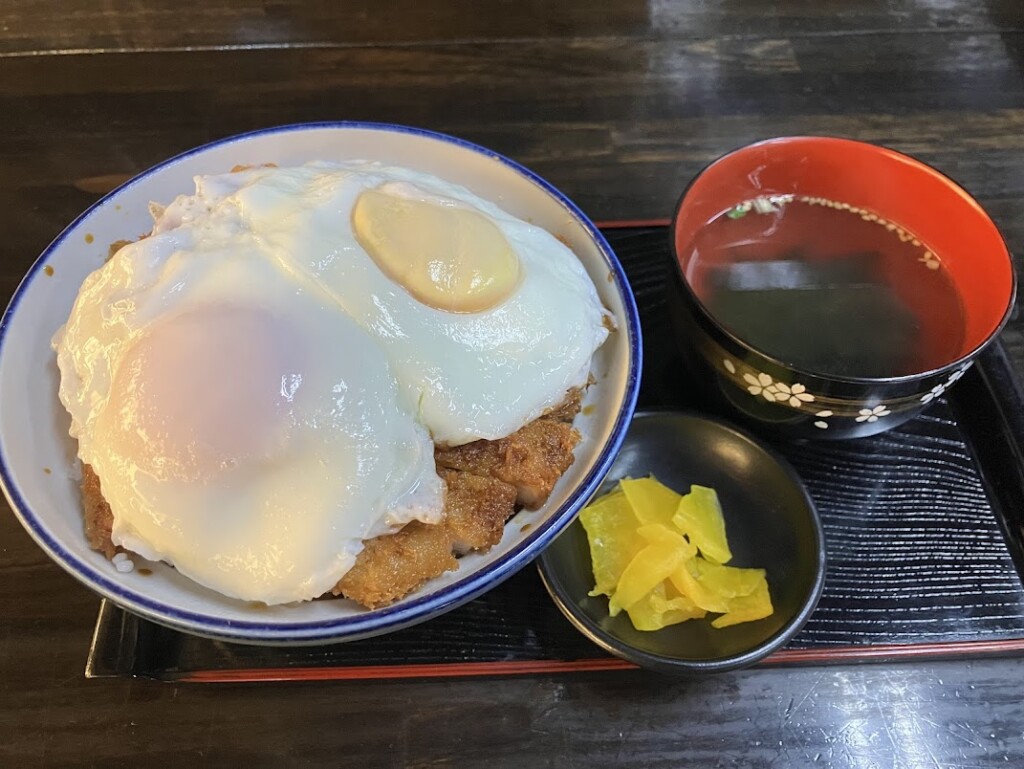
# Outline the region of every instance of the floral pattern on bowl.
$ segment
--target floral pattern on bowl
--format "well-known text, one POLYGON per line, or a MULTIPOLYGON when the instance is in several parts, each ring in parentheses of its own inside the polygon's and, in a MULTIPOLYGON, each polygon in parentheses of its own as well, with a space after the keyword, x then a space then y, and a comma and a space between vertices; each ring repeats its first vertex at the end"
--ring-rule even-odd
POLYGON ((832 424, 829 420, 833 418, 851 419, 856 423, 871 424, 891 415, 902 406, 918 407, 921 403, 926 404, 940 396, 953 384, 962 377, 971 364, 966 364, 957 369, 943 382, 934 386, 925 394, 888 403, 879 401, 866 402, 839 398, 813 393, 802 382, 787 382, 728 357, 723 357, 721 363, 730 380, 754 397, 761 398, 770 403, 814 416, 813 426, 821 430, 828 430, 832 424))
POLYGON ((931 390, 920 397, 920 401, 926 404, 930 402, 934 399, 941 396, 949 387, 961 378, 969 367, 970 363, 955 370, 945 382, 934 386, 931 390))

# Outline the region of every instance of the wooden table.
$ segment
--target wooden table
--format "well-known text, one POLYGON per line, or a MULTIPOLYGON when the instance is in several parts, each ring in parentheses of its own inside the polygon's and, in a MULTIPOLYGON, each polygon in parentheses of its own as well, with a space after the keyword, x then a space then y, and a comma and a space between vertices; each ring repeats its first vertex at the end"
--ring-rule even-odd
MULTIPOLYGON (((0 295, 9 296, 29 264, 67 222, 114 184, 181 150, 240 131, 289 122, 350 119, 407 123, 456 134, 512 156, 555 183, 595 219, 666 217, 682 187, 703 164, 727 149, 772 134, 823 133, 876 141, 913 154, 960 180, 994 216, 1013 250, 1024 253, 1024 7, 1019 0, 656 0, 484 2, 213 0, 188 8, 169 0, 49 3, 11 0, 0 13, 0 121, 0 295)), ((538 767, 606 766, 869 767, 1024 766, 1024 658, 748 671, 693 681, 667 680, 639 672, 422 682, 181 686, 126 680, 85 681, 82 667, 99 600, 49 561, 8 513, 0 514, 0 765, 14 767, 214 765, 256 767, 344 765, 538 767)), ((1015 319, 1004 334, 1018 373, 1024 376, 1024 321, 1015 319)))

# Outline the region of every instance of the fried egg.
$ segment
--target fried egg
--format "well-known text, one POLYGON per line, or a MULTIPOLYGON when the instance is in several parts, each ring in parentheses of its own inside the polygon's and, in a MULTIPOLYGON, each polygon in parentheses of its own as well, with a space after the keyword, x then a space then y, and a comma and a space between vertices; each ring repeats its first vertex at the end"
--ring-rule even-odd
POLYGON ((284 269, 234 215, 192 221, 123 248, 106 266, 86 279, 66 326, 55 340, 61 373, 60 398, 70 413, 81 460, 94 468, 113 516, 112 542, 152 560, 165 560, 190 578, 225 595, 272 604, 309 599, 326 593, 351 567, 365 539, 391 531, 413 519, 435 524, 442 516, 444 486, 435 471, 430 436, 404 405, 393 374, 379 346, 316 285, 284 269))

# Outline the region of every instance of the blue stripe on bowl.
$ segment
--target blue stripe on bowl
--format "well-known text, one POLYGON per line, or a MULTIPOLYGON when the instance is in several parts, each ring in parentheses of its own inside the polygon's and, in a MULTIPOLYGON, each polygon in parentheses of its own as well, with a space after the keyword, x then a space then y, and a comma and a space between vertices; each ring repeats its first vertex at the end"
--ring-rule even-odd
POLYGON ((323 129, 367 129, 414 135, 449 143, 498 161, 543 189, 563 206, 572 217, 588 231, 602 253, 622 299, 631 358, 624 401, 608 441, 590 472, 569 499, 545 522, 512 549, 479 572, 428 595, 352 617, 309 622, 262 622, 227 620, 217 616, 176 609, 115 582, 61 546, 27 505, 13 478, 0 444, 0 484, 11 506, 33 538, 67 571, 116 603, 136 613, 172 627, 229 640, 287 643, 338 640, 353 640, 405 627, 467 602, 503 581, 521 568, 562 531, 597 490, 619 450, 636 405, 642 366, 642 340, 637 306, 623 268, 602 234, 580 209, 548 182, 513 160, 468 141, 424 129, 374 122, 340 121, 288 125, 249 132, 202 145, 161 162, 111 191, 74 220, 40 255, 18 287, 0 322, 0 357, 4 352, 8 327, 29 285, 37 278, 49 256, 96 208, 162 169, 202 151, 264 135, 323 129))

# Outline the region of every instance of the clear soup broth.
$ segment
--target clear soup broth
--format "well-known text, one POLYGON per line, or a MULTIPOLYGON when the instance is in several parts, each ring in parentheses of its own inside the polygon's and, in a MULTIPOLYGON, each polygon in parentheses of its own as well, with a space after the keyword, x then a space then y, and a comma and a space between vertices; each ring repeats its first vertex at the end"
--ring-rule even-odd
POLYGON ((691 243, 687 279, 716 320, 744 341, 786 364, 821 375, 884 378, 915 374, 943 366, 957 359, 964 351, 964 310, 961 298, 938 255, 912 233, 872 211, 845 203, 806 196, 776 195, 743 202, 713 218, 698 231, 691 243))

